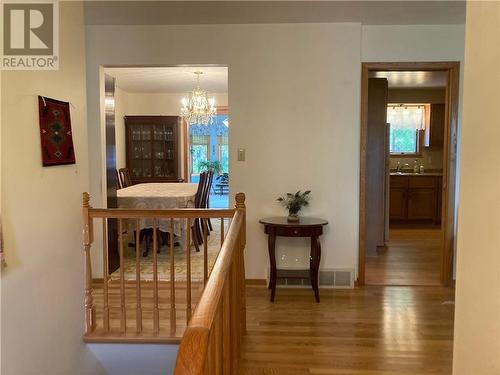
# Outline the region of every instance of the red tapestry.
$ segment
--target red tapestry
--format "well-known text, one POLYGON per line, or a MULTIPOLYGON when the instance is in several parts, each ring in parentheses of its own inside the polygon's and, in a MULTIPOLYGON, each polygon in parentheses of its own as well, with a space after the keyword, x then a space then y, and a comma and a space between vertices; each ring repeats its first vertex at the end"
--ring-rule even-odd
POLYGON ((68 164, 76 164, 72 135, 69 103, 39 96, 38 98, 39 110, 39 122, 40 128, 43 166, 50 166, 68 164))

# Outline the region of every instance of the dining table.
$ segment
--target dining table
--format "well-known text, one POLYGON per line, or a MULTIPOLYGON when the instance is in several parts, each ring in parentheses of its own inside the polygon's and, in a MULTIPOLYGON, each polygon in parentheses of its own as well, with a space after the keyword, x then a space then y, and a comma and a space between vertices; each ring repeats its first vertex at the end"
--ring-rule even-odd
MULTIPOLYGON (((146 209, 170 209, 191 208, 195 208, 195 198, 198 186, 196 183, 141 183, 117 190, 117 199, 119 208, 146 209)), ((154 219, 141 219, 139 222, 140 229, 154 228, 155 223, 158 230, 167 233, 171 233, 171 226, 170 219, 161 219, 154 223, 154 219)), ((187 227, 187 223, 185 219, 174 219, 174 235, 179 237, 183 240, 185 238, 187 227)), ((129 220, 129 225, 136 225, 129 220)))

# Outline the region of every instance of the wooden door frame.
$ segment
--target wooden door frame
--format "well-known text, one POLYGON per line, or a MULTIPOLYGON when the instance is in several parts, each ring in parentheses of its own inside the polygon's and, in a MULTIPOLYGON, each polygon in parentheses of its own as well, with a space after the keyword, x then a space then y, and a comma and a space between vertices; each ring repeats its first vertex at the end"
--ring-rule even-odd
POLYGON ((366 234, 366 224, 365 220, 366 206, 366 193, 365 189, 366 179, 366 172, 368 113, 368 80, 370 71, 447 71, 448 77, 446 92, 445 135, 443 149, 443 173, 442 196, 442 242, 440 280, 442 285, 451 286, 453 282, 453 263, 455 227, 455 201, 456 179, 457 141, 459 94, 459 76, 460 62, 371 62, 362 64, 361 81, 361 107, 360 122, 361 126, 360 141, 360 167, 359 222, 359 249, 357 286, 365 286, 365 270, 366 258, 365 254, 366 234))

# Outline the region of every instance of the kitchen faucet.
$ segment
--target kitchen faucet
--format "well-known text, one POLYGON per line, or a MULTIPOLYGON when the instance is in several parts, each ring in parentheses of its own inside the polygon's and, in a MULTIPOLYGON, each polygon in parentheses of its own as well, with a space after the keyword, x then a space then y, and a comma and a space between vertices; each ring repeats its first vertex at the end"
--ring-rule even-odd
POLYGON ((410 169, 410 165, 407 163, 406 162, 403 166, 403 169, 400 162, 398 162, 396 170, 396 172, 401 172, 402 168, 403 170, 405 166, 406 167, 409 169, 410 169))

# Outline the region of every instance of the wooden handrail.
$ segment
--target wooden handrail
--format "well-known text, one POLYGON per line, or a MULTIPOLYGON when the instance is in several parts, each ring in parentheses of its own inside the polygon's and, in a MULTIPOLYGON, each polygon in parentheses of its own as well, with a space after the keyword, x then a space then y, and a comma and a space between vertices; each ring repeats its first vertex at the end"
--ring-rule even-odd
POLYGON ((92 208, 88 208, 88 212, 89 218, 135 219, 159 219, 182 218, 230 218, 234 216, 235 210, 231 209, 169 209, 156 210, 142 209, 124 209, 118 208, 112 209, 92 208))
POLYGON ((189 375, 236 374, 238 370, 239 351, 242 333, 246 330, 244 279, 244 270, 243 253, 245 245, 245 195, 239 192, 236 197, 236 211, 211 274, 208 280, 201 298, 191 319, 180 345, 175 370, 175 375, 189 375))

